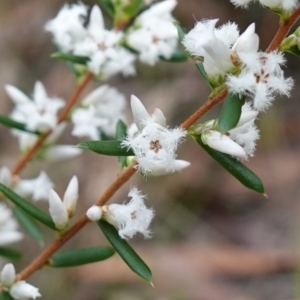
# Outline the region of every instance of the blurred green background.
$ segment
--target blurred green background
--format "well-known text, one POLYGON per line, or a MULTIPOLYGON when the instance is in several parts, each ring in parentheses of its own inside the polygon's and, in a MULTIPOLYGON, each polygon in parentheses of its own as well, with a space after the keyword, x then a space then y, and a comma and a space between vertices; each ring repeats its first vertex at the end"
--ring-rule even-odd
MULTIPOLYGON (((148 195, 148 203, 156 210, 156 217, 153 223, 153 239, 145 241, 138 237, 130 242, 152 269, 155 289, 131 272, 117 256, 104 262, 73 269, 58 270, 46 269, 37 273, 27 281, 39 287, 44 299, 133 300, 137 299, 156 300, 222 300, 281 300, 300 299, 300 278, 298 274, 298 263, 300 216, 300 148, 299 60, 287 54, 286 76, 292 76, 296 82, 291 98, 279 98, 267 112, 260 115, 258 124, 262 132, 256 155, 247 164, 264 182, 269 199, 246 189, 211 159, 190 138, 179 150, 179 157, 192 162, 191 167, 180 173, 158 178, 143 178, 137 175, 114 196, 113 201, 124 202, 130 186, 136 185, 148 195)), ((3 85, 9 83, 30 94, 37 79, 42 81, 50 95, 67 99, 74 89, 75 81, 64 63, 49 57, 55 50, 50 35, 43 30, 45 23, 55 16, 65 1, 59 0, 46 1, 34 0, 0 0, 0 113, 9 113, 13 105, 4 92, 3 85)), ((137 76, 131 78, 115 77, 108 82, 128 96, 135 93, 144 103, 150 112, 157 106, 163 110, 170 125, 178 125, 205 101, 209 92, 192 62, 176 64, 161 62, 153 68, 138 63, 137 76)), ((20 175, 26 177, 36 176, 42 167, 46 170, 56 185, 56 190, 62 195, 71 177, 77 174, 80 184, 80 201, 78 211, 78 217, 95 201, 120 171, 116 159, 85 152, 82 156, 68 161, 53 163, 32 162, 20 175)), ((205 18, 220 18, 219 25, 229 20, 237 22, 242 31, 252 22, 256 23, 262 51, 267 47, 278 27, 278 17, 258 5, 252 5, 249 10, 236 9, 228 0, 180 0, 174 14, 186 30, 191 29, 196 21, 205 18)), ((0 165, 12 167, 19 156, 17 142, 6 128, 0 126, 0 165)), ((90 224, 65 245, 65 249, 82 246, 108 244, 96 224, 90 224)), ((20 247, 25 250, 24 258, 16 264, 19 270, 30 262, 42 249, 27 237, 20 247)), ((79 140, 70 136, 70 128, 60 142, 77 144, 79 140)), ((204 120, 218 116, 220 106, 205 116, 204 120)), ((92 82, 82 96, 101 84, 92 82)), ((49 231, 46 244, 54 237, 49 231)), ((128 109, 128 125, 133 121, 128 109)), ((48 209, 46 203, 40 203, 41 207, 48 209)), ((94 1, 84 1, 90 5, 94 1)))

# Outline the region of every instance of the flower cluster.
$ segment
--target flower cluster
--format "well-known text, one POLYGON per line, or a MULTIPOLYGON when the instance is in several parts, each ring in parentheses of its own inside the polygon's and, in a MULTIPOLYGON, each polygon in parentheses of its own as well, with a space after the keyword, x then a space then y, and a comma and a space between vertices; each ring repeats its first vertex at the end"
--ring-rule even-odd
POLYGON ((126 104, 126 99, 124 95, 108 85, 103 85, 88 94, 83 100, 81 107, 75 109, 72 113, 72 121, 74 125, 72 135, 79 137, 86 136, 93 140, 98 140, 101 136, 101 132, 109 136, 115 136, 116 126, 119 120, 125 121, 124 111, 126 104))
POLYGON ((204 124, 200 126, 200 130, 201 136, 203 143, 216 150, 227 154, 231 155, 240 159, 245 159, 254 155, 256 141, 259 137, 259 132, 257 128, 254 123, 257 116, 259 112, 252 109, 250 104, 246 102, 243 106, 241 115, 238 123, 235 128, 231 129, 226 134, 221 134, 217 129, 217 122, 214 120, 209 121, 204 124))
POLYGON ((176 159, 176 150, 178 146, 183 140, 186 135, 186 131, 181 128, 170 129, 166 127, 166 120, 161 110, 156 108, 151 116, 149 114, 141 102, 136 96, 132 95, 131 98, 131 107, 137 131, 135 133, 131 130, 130 134, 122 141, 123 147, 134 150, 135 158, 138 163, 137 167, 139 171, 146 175, 151 175, 156 176, 179 171, 189 166, 191 164, 186 161, 176 159))
POLYGON ((15 282, 16 276, 16 274, 14 266, 10 263, 4 266, 0 274, 0 286, 4 291, 9 292, 9 294, 13 299, 17 300, 21 300, 36 299, 36 298, 41 296, 40 292, 39 294, 39 289, 29 284, 25 281, 19 281, 15 282))
POLYGON ((49 211, 56 228, 59 231, 65 230, 69 223, 69 219, 75 214, 78 197, 78 180, 76 176, 73 176, 66 190, 62 201, 58 194, 52 189, 49 192, 49 211))
POLYGON ((87 212, 88 218, 92 221, 97 221, 102 218, 112 225, 117 229, 119 234, 121 238, 126 239, 131 238, 137 233, 143 234, 145 238, 151 238, 151 233, 149 229, 149 225, 154 217, 154 209, 146 207, 144 202, 145 198, 137 188, 133 187, 130 191, 128 195, 131 199, 130 203, 122 204, 112 204, 100 207, 98 206, 92 206, 87 212))
POLYGON ((176 29, 172 22, 171 12, 177 4, 175 0, 167 0, 153 5, 136 19, 133 25, 128 28, 125 32, 115 29, 109 30, 105 28, 102 12, 96 4, 88 15, 88 7, 81 3, 63 6, 57 16, 46 24, 45 29, 53 34, 55 44, 64 52, 80 56, 88 57, 89 60, 87 66, 90 71, 101 79, 106 79, 118 73, 121 73, 126 76, 135 74, 135 69, 134 65, 137 55, 127 48, 131 48, 138 52, 140 59, 144 62, 152 65, 162 56, 169 58, 174 51, 177 45, 177 34, 176 29))
POLYGON ((203 64, 210 81, 213 86, 218 86, 224 83, 226 84, 230 92, 242 95, 247 95, 252 98, 254 108, 259 111, 264 111, 271 103, 277 94, 285 95, 289 96, 293 85, 293 80, 290 78, 285 79, 281 66, 285 61, 283 55, 275 51, 270 53, 258 52, 259 39, 255 31, 255 25, 251 24, 244 33, 239 36, 237 25, 233 23, 229 23, 225 24, 219 28, 215 28, 218 19, 201 21, 197 23, 194 29, 189 32, 184 38, 183 43, 187 51, 191 53, 197 59, 203 60, 203 64))
POLYGON ((12 212, 9 207, 5 204, 1 202, 0 203, 0 246, 5 246, 19 241, 23 238, 23 234, 22 233, 18 231, 18 224, 14 217, 12 216, 12 212))

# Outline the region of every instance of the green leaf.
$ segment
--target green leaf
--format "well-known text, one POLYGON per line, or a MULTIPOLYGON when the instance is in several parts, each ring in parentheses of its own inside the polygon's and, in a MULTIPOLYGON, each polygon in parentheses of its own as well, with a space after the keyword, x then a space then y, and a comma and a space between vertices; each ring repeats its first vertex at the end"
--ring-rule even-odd
POLYGON ((37 207, 17 194, 13 191, 4 185, 0 183, 0 191, 10 200, 16 205, 22 209, 31 216, 45 225, 52 229, 56 230, 55 224, 54 223, 50 215, 47 214, 37 207))
POLYGON ((186 34, 185 28, 184 30, 178 22, 175 22, 173 23, 174 25, 177 29, 179 40, 181 43, 184 38, 186 34))
POLYGON ((134 152, 131 150, 127 150, 127 148, 122 148, 121 145, 121 141, 119 140, 106 140, 102 141, 91 141, 83 142, 79 143, 76 147, 86 149, 94 152, 100 154, 112 156, 134 156, 134 152))
POLYGON ((24 123, 18 122, 6 116, 2 115, 0 115, 0 124, 1 124, 7 127, 16 129, 38 135, 40 133, 32 131, 26 129, 26 125, 24 123))
POLYGON ((149 268, 133 249, 125 240, 120 237, 117 231, 113 226, 106 222, 102 220, 97 222, 102 231, 108 240, 114 248, 131 270, 147 281, 151 282, 152 278, 152 274, 149 268))
POLYGON ((219 152, 211 148, 203 143, 200 135, 195 137, 198 144, 214 159, 221 165, 231 174, 246 187, 253 190, 257 192, 265 195, 264 187, 262 182, 259 177, 244 165, 236 159, 224 153, 219 152))
POLYGON ((50 259, 49 266, 58 268, 63 267, 70 267, 82 265, 96 262, 105 260, 112 256, 115 252, 113 248, 106 246, 101 247, 92 247, 76 249, 64 251, 59 252, 53 255, 50 259))
POLYGON ((128 4, 124 6, 122 10, 124 14, 131 18, 132 17, 136 16, 141 9, 143 5, 144 1, 142 0, 130 0, 128 4))
POLYGON ((184 62, 188 60, 189 58, 189 56, 185 51, 178 49, 177 48, 170 58, 166 58, 162 56, 160 56, 160 59, 164 61, 171 62, 184 62))
POLYGON ((245 100, 245 96, 241 97, 240 97, 236 94, 229 93, 226 98, 223 105, 218 121, 217 125, 217 129, 222 133, 225 133, 236 126, 238 123, 241 115, 242 105, 243 105, 245 100))
POLYGON ((10 248, 4 247, 0 247, 0 256, 5 257, 11 259, 17 259, 21 258, 22 254, 20 251, 10 248))
POLYGON ((8 292, 2 291, 4 292, 0 293, 0 300, 13 300, 13 299, 8 292))
POLYGON ((300 49, 298 45, 296 45, 291 47, 285 52, 288 52, 294 55, 299 56, 300 56, 300 49))
POLYGON ((109 16, 113 17, 115 13, 114 11, 114 7, 111 1, 109 0, 97 0, 100 5, 106 12, 109 16))
POLYGON ((202 77, 206 83, 210 86, 211 86, 210 82, 208 78, 208 76, 204 68, 203 63, 199 62, 195 64, 202 77))
POLYGON ((44 238, 43 233, 41 229, 34 219, 27 213, 22 209, 17 206, 16 205, 13 209, 13 211, 21 226, 31 237, 41 244, 42 243, 44 238))
POLYGON ((70 62, 77 64, 79 64, 86 65, 89 60, 89 57, 83 56, 79 56, 71 54, 71 53, 56 52, 50 55, 52 56, 50 57, 54 58, 58 58, 58 59, 70 62))
MULTIPOLYGON (((122 140, 126 137, 127 133, 127 128, 125 124, 122 120, 119 120, 116 127, 116 139, 118 140, 122 140)), ((119 162, 123 168, 124 167, 128 164, 126 164, 127 161, 126 156, 119 156, 118 158, 119 162)))

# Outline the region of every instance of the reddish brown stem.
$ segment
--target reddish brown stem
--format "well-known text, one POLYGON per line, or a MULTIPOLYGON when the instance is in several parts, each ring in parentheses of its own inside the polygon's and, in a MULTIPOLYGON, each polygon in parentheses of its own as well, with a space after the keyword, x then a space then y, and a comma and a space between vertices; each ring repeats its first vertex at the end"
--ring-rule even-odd
POLYGON ((277 49, 280 45, 283 40, 289 32, 291 28, 295 23, 298 19, 300 15, 300 6, 297 7, 299 8, 297 8, 286 22, 280 26, 272 41, 266 50, 267 53, 271 52, 277 49))
MULTIPOLYGON (((52 255, 66 242, 71 238, 85 226, 89 221, 85 214, 70 228, 70 229, 63 234, 51 244, 34 260, 17 276, 16 280, 24 280, 32 274, 37 270, 42 268, 52 255)), ((127 182, 136 171, 135 164, 133 164, 120 174, 116 180, 109 186, 96 203, 96 205, 102 205, 106 203, 125 182, 127 182)))
MULTIPOLYGON (((13 175, 17 175, 24 168, 27 163, 33 156, 36 152, 42 145, 45 140, 50 134, 53 130, 50 130, 45 133, 41 135, 34 145, 31 147, 29 151, 24 154, 16 164, 13 169, 12 172, 13 175)), ((66 105, 60 114, 58 119, 58 123, 60 123, 66 119, 69 112, 73 106, 76 102, 80 94, 92 77, 92 73, 89 72, 84 78, 83 80, 78 86, 68 101, 66 105)))

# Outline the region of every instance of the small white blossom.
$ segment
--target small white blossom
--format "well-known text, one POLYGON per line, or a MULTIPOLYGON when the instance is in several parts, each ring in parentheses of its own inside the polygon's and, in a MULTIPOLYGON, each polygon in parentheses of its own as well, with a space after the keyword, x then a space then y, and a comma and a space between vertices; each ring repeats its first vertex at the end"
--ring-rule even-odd
POLYGON ((171 173, 176 171, 180 171, 183 167, 182 163, 177 163, 175 151, 186 135, 186 132, 180 128, 168 129, 165 125, 166 121, 164 115, 159 109, 155 109, 154 114, 150 116, 143 105, 138 98, 132 95, 131 100, 131 107, 135 123, 139 131, 133 136, 128 135, 125 140, 123 140, 122 145, 133 150, 135 154, 138 164, 137 169, 145 174, 154 175, 156 170, 165 170, 165 173, 171 173))
POLYGON ((139 57, 142 62, 153 65, 158 61, 160 56, 167 58, 170 58, 177 46, 178 40, 178 36, 176 28, 173 23, 174 20, 171 13, 177 4, 177 1, 173 0, 166 0, 153 5, 137 17, 133 25, 129 30, 129 32, 126 37, 126 40, 129 46, 139 52, 139 57))
POLYGON ((49 211, 56 228, 60 231, 64 229, 68 226, 69 220, 68 212, 61 199, 55 191, 51 189, 49 192, 49 211))
POLYGON ((1 284, 5 287, 7 287, 7 288, 12 286, 15 280, 16 273, 13 264, 9 263, 3 267, 3 268, 1 272, 0 279, 1 284))
MULTIPOLYGON (((290 12, 296 8, 299 2, 297 1, 299 0, 259 0, 260 3, 270 8, 270 9, 279 10, 283 9, 282 10, 290 12)), ((255 2, 258 0, 230 0, 235 6, 248 7, 248 6, 251 2, 255 2)))
POLYGON ((25 281, 19 281, 12 285, 9 292, 13 299, 17 300, 21 300, 36 299, 37 297, 41 297, 41 294, 39 293, 39 289, 30 284, 29 284, 25 281))
POLYGON ((41 171, 38 177, 33 179, 20 179, 14 184, 13 188, 16 193, 21 195, 25 197, 32 197, 33 201, 46 200, 48 199, 49 190, 54 187, 54 185, 50 178, 48 176, 44 171, 41 171))
POLYGON ((293 85, 293 78, 284 78, 284 73, 280 66, 286 62, 282 54, 278 52, 267 53, 259 52, 240 56, 244 66, 241 72, 238 76, 230 75, 227 78, 227 84, 230 92, 236 93, 241 95, 245 94, 249 96, 253 99, 253 105, 256 110, 263 111, 269 107, 277 94, 289 96, 293 85))
POLYGON ((149 229, 150 224, 154 216, 154 212, 152 208, 146 208, 144 201, 145 197, 137 188, 133 187, 128 195, 131 199, 130 203, 119 205, 121 204, 112 204, 103 207, 103 218, 117 229, 119 234, 121 238, 126 239, 131 238, 137 233, 143 234, 145 238, 151 238, 151 233, 149 229))
POLYGON ((46 130, 54 128, 57 124, 57 113, 64 105, 64 101, 58 98, 50 98, 47 94, 45 89, 41 82, 36 82, 34 87, 33 96, 32 100, 15 87, 10 85, 5 85, 5 90, 16 106, 11 116, 14 120, 25 123, 27 129, 33 131, 45 132, 46 130))
POLYGON ((86 213, 86 216, 92 221, 97 221, 101 219, 102 215, 102 208, 98 206, 94 205, 91 207, 90 207, 86 213))
POLYGON ((77 204, 78 196, 79 185, 78 180, 76 176, 73 176, 65 192, 63 200, 63 203, 65 207, 68 212, 68 214, 71 218, 75 213, 77 204))
POLYGON ((1 202, 0 203, 0 246, 5 246, 19 241, 23 239, 23 235, 22 233, 18 231, 18 224, 15 218, 13 217, 12 212, 9 207, 5 204, 1 202))

